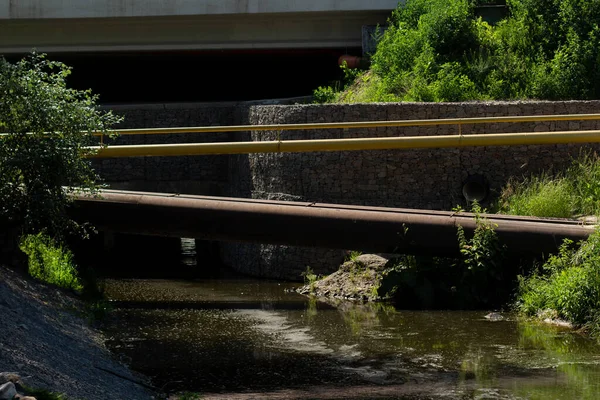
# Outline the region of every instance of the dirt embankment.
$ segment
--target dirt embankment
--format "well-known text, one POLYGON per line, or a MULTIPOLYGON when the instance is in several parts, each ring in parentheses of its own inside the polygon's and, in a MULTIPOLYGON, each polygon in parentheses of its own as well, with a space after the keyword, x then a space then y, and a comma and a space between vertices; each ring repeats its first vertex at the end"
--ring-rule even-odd
POLYGON ((146 400, 153 398, 153 394, 143 386, 146 382, 143 377, 135 376, 123 365, 112 358, 110 352, 105 348, 101 334, 89 326, 83 316, 84 306, 80 301, 60 290, 34 282, 4 267, 0 267, 0 314, 2 325, 0 329, 0 372, 14 372, 20 375, 27 386, 47 389, 51 391, 65 394, 68 399, 102 400, 111 399, 146 400))

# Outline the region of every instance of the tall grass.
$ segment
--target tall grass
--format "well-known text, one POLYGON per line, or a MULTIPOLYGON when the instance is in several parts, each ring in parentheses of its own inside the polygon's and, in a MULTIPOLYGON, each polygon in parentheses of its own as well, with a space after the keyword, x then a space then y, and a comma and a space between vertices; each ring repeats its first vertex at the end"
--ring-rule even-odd
POLYGON ((586 215, 596 215, 600 214, 600 157, 594 153, 582 153, 579 157, 568 170, 566 175, 568 180, 572 182, 572 186, 574 201, 574 207, 578 213, 586 215))
POLYGON ((522 215, 544 217, 558 217, 567 218, 572 216, 574 211, 574 202, 571 184, 568 180, 563 177, 552 177, 548 175, 542 175, 537 177, 535 176, 520 182, 515 180, 510 181, 503 190, 501 196, 501 212, 514 215, 522 215))
POLYGON ((553 175, 546 173, 519 181, 512 179, 503 189, 499 201, 499 211, 506 214, 546 217, 560 217, 565 218, 582 215, 600 215, 600 158, 594 153, 582 153, 566 171, 553 175))
POLYGON ((56 242, 44 233, 39 233, 35 235, 28 235, 22 238, 20 245, 20 249, 28 256, 28 270, 30 275, 34 278, 47 283, 63 288, 81 291, 83 287, 73 260, 73 254, 66 248, 56 242))
POLYGON ((542 311, 547 314, 569 321, 577 326, 589 328, 596 337, 600 338, 600 228, 586 240, 582 242, 578 249, 574 247, 572 241, 565 240, 558 254, 550 257, 538 272, 527 278, 520 278, 518 301, 517 306, 524 315, 533 316, 537 315, 542 311))

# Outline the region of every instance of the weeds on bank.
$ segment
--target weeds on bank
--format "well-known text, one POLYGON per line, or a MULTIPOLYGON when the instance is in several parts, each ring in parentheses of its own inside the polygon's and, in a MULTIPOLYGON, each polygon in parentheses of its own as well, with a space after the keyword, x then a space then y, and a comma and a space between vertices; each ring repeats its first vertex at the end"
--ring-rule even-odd
POLYGON ((24 387, 24 390, 28 397, 29 396, 34 397, 38 400, 67 400, 67 397, 63 394, 52 392, 48 390, 44 389, 35 389, 27 387, 24 387))
POLYGON ((573 204, 571 184, 563 177, 552 177, 548 175, 542 175, 538 177, 532 177, 521 182, 513 180, 509 182, 503 190, 501 197, 502 204, 501 211, 508 214, 529 216, 567 218, 573 216, 573 204))
POLYGON ((20 248, 28 257, 28 270, 30 275, 34 278, 46 283, 66 289, 70 289, 80 291, 83 289, 83 285, 78 275, 76 267, 73 260, 73 254, 66 248, 56 242, 46 234, 42 233, 26 235, 21 241, 20 248))
POLYGON ((73 290, 79 293, 86 302, 86 316, 91 322, 103 319, 112 309, 108 301, 104 298, 102 289, 98 285, 96 278, 91 271, 87 271, 82 275, 80 275, 71 251, 48 236, 44 232, 23 237, 20 244, 20 248, 28 257, 28 272, 35 279, 64 289, 73 290))
POLYGON ((515 215, 525 215, 529 216, 566 218, 581 215, 598 215, 600 211, 600 158, 594 153, 581 153, 578 159, 574 160, 568 170, 553 175, 546 173, 519 181, 512 179, 503 189, 498 204, 498 210, 503 213, 515 215))
POLYGON ((316 282, 320 279, 319 275, 315 274, 313 270, 308 266, 307 266, 305 271, 301 273, 302 278, 303 277, 305 285, 308 284, 310 289, 310 292, 313 293, 314 291, 315 286, 316 282))
POLYGON ((517 307, 520 312, 528 316, 537 316, 541 313, 545 315, 566 320, 579 327, 587 328, 595 337, 600 338, 600 229, 594 232, 587 240, 581 242, 577 249, 570 240, 565 240, 561 246, 558 254, 551 256, 543 266, 531 276, 519 278, 519 293, 517 307))
POLYGON ((506 248, 500 241, 495 230, 495 226, 483 217, 484 210, 476 203, 471 207, 475 217, 476 226, 472 234, 468 234, 462 227, 457 227, 457 242, 459 249, 459 256, 455 258, 447 258, 427 256, 402 256, 395 265, 394 280, 386 283, 390 285, 397 285, 398 289, 394 298, 402 307, 421 308, 455 308, 459 309, 490 308, 502 306, 516 283, 508 279, 510 273, 506 271, 506 248))

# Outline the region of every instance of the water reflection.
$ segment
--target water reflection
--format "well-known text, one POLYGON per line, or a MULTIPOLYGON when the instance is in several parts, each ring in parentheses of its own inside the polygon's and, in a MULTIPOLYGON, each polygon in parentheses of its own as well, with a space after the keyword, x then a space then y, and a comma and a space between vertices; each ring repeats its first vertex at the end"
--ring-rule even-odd
POLYGON ((385 304, 360 305, 346 302, 324 302, 287 292, 292 285, 271 282, 243 280, 207 281, 164 281, 108 280, 106 284, 107 292, 117 307, 105 329, 110 336, 109 347, 131 360, 133 368, 153 377, 156 386, 172 389, 218 393, 222 392, 235 399, 234 393, 288 391, 298 398, 398 398, 515 399, 595 399, 600 391, 600 346, 576 334, 519 321, 509 314, 503 321, 489 321, 482 316, 486 313, 401 311, 385 304), (319 387, 319 397, 306 393, 319 387), (371 388, 367 396, 362 388, 371 388))

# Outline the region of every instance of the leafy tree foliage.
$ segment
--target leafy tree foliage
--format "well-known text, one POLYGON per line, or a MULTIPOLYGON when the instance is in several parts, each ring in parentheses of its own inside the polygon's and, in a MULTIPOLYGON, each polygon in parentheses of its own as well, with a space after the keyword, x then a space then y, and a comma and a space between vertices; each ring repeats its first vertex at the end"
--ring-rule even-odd
POLYGON ((65 214, 73 190, 64 187, 77 187, 85 191, 95 191, 97 177, 86 157, 93 152, 87 147, 97 143, 91 133, 97 131, 106 132, 120 119, 109 112, 101 112, 96 107, 97 98, 88 91, 80 91, 68 88, 66 80, 72 70, 62 63, 47 60, 45 55, 33 53, 13 65, 0 57, 0 131, 3 135, 0 139, 0 217, 20 228, 23 233, 46 231, 50 236, 61 237, 67 231, 77 227, 65 214))
POLYGON ((480 2, 473 0, 407 0, 393 13, 389 28, 383 36, 373 57, 372 72, 375 76, 363 85, 370 101, 454 101, 533 98, 557 100, 562 99, 600 99, 600 0, 507 0, 510 16, 495 26, 491 26, 475 16, 475 7, 480 2))

